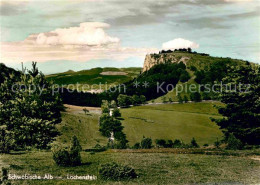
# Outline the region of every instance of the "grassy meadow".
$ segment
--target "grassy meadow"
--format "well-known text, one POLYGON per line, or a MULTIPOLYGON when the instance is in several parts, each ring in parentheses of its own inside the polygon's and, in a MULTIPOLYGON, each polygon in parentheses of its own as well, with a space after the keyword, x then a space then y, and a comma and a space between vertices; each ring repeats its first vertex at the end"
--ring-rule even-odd
MULTIPOLYGON (((218 139, 222 139, 222 134, 217 125, 210 120, 211 117, 220 117, 214 105, 221 105, 217 102, 202 102, 200 103, 172 104, 152 105, 139 106, 128 108, 120 109, 122 114, 122 123, 124 127, 124 131, 129 141, 129 145, 131 146, 138 142, 140 142, 143 136, 150 137, 154 140, 157 139, 180 139, 187 143, 194 137, 200 145, 206 144, 213 144, 218 139)), ((69 143, 72 136, 76 135, 79 139, 83 149, 91 148, 98 144, 105 146, 107 143, 108 139, 102 136, 98 130, 99 129, 98 120, 100 115, 97 113, 84 114, 82 109, 80 113, 78 109, 74 112, 71 110, 62 114, 62 123, 58 125, 58 129, 62 134, 57 139, 56 144, 65 145, 69 143)))
POLYGON ((158 139, 180 139, 187 143, 194 137, 200 145, 206 144, 212 144, 218 139, 222 139, 222 133, 219 129, 217 125, 210 120, 211 116, 215 118, 219 117, 218 113, 214 105, 221 105, 216 102, 202 102, 200 103, 172 104, 154 105, 139 106, 125 109, 121 109, 123 120, 124 131, 131 145, 135 144, 136 142, 140 142, 143 136, 147 137, 151 137, 153 140, 158 139))
POLYGON ((258 184, 260 181, 259 177, 260 169, 260 162, 244 156, 207 155, 195 154, 150 153, 137 153, 125 152, 123 153, 110 150, 100 153, 93 154, 86 152, 81 153, 83 165, 76 167, 58 167, 52 159, 52 152, 40 152, 34 151, 17 154, 5 155, 1 155, 1 164, 9 164, 10 173, 19 175, 24 174, 35 174, 43 176, 46 174, 50 174, 54 177, 61 176, 66 179, 67 174, 72 175, 97 175, 97 181, 72 180, 64 180, 59 179, 47 180, 18 180, 12 181, 12 184, 22 184, 26 185, 43 184, 62 184, 66 185, 91 184, 160 184, 186 184, 213 183, 254 184, 258 184), (130 181, 112 182, 114 181, 103 181, 98 175, 98 170, 100 165, 111 161, 123 164, 128 165, 134 168, 138 174, 138 178, 130 181))
MULTIPOLYGON (((209 149, 143 149, 135 150, 131 149, 121 150, 109 150, 102 152, 81 152, 82 161, 82 165, 74 167, 60 167, 55 164, 53 160, 51 151, 40 151, 36 150, 21 152, 14 152, 0 155, 0 167, 9 167, 9 174, 15 174, 19 175, 28 174, 34 174, 42 176, 46 174, 51 174, 54 178, 51 180, 13 180, 12 184, 34 185, 35 184, 67 184, 65 185, 92 184, 186 184, 211 183, 256 184, 260 182, 259 175, 260 171, 259 150, 253 151, 213 151, 209 149), (98 173, 100 165, 108 162, 114 162, 125 165, 129 165, 135 169, 138 175, 137 179, 122 181, 118 182, 102 180, 98 173), (98 179, 94 181, 74 180, 67 180, 67 175, 89 175, 96 175, 98 179), (56 179, 54 177, 61 177, 64 179, 56 179)), ((125 109, 121 109, 122 115, 124 130, 131 145, 140 141, 143 135, 155 139, 181 139, 185 142, 189 142, 192 137, 195 137, 200 145, 205 143, 212 144, 217 137, 221 138, 222 134, 216 125, 210 121, 209 117, 219 117, 214 105, 220 103, 214 102, 203 102, 199 103, 177 104, 152 105, 140 106, 125 109)), ((55 142, 55 144, 68 146, 71 137, 75 135, 78 137, 83 149, 93 148, 97 144, 105 146, 107 142, 107 138, 103 137, 98 130, 98 118, 100 115, 97 110, 93 111, 85 115, 83 111, 80 111, 82 107, 78 108, 72 107, 66 112, 62 113, 62 123, 57 126, 61 133, 55 142)))

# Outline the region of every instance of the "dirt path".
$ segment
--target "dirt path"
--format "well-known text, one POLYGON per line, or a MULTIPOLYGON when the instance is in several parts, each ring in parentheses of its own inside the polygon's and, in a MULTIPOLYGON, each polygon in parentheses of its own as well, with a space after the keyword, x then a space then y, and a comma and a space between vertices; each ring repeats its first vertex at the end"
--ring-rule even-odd
POLYGON ((77 114, 81 113, 84 114, 83 108, 84 109, 86 109, 91 113, 101 114, 101 108, 99 107, 92 107, 78 106, 66 104, 64 104, 65 108, 66 108, 66 112, 73 113, 73 114, 77 114))
POLYGON ((260 161, 260 156, 253 156, 249 158, 255 160, 260 161))

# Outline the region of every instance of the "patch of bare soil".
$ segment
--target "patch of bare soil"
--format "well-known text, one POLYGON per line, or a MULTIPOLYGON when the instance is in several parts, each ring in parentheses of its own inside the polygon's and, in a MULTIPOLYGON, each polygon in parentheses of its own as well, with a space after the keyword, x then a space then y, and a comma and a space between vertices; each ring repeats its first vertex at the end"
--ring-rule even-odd
POLYGON ((125 75, 129 74, 125 72, 111 71, 106 71, 108 72, 103 72, 99 74, 101 75, 125 75))
POLYGON ((100 114, 101 112, 101 108, 97 107, 92 107, 78 106, 66 104, 64 104, 65 108, 66 108, 66 112, 71 113, 77 114, 80 113, 84 114, 84 113, 83 109, 87 109, 90 113, 95 113, 100 114))

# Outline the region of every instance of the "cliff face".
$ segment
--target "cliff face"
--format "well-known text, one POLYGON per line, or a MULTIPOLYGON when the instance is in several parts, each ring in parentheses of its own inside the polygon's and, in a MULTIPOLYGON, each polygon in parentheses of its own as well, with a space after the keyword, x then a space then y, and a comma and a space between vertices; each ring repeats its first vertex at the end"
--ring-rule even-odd
POLYGON ((165 54, 150 54, 146 55, 142 71, 144 72, 148 70, 155 65, 168 62, 172 63, 176 63, 183 62, 185 65, 189 60, 190 59, 189 57, 181 56, 177 56, 173 54, 167 54, 163 53, 165 54))

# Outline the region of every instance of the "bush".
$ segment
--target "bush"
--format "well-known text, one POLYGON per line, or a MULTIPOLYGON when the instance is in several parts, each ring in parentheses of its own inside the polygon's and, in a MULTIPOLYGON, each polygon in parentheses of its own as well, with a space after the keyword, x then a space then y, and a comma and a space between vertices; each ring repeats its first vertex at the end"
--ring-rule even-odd
POLYGON ((166 148, 166 141, 163 139, 156 139, 156 141, 155 142, 157 146, 166 148))
POLYGON ((229 149, 233 150, 242 149, 243 147, 242 142, 238 139, 232 134, 229 134, 228 138, 227 139, 227 144, 228 144, 226 148, 229 149))
POLYGON ((148 149, 152 148, 152 139, 150 138, 143 138, 141 142, 141 148, 144 149, 148 149))
POLYGON ((59 149, 61 150, 54 151, 53 154, 53 159, 58 166, 69 166, 71 165, 69 152, 64 149, 59 149))
POLYGON ((183 100, 186 104, 188 101, 189 101, 187 96, 185 94, 183 100))
POLYGON ((137 177, 137 175, 134 169, 130 167, 126 166, 120 165, 114 162, 110 163, 107 163, 100 166, 99 173, 102 178, 102 179, 109 180, 119 180, 132 179, 137 177))
POLYGON ((195 138, 192 138, 190 146, 192 148, 199 148, 199 146, 196 141, 195 138))
POLYGON ((171 140, 167 140, 166 147, 168 148, 172 148, 173 146, 173 141, 171 140))
POLYGON ((54 147, 53 155, 53 159, 58 166, 73 166, 80 165, 81 163, 81 159, 80 152, 82 149, 82 148, 76 136, 73 136, 71 139, 71 143, 70 150, 68 151, 64 149, 59 149, 61 148, 55 149, 54 147))
POLYGON ((214 142, 214 146, 217 148, 219 148, 221 143, 218 139, 217 137, 217 140, 214 142))
POLYGON ((71 139, 71 143, 70 150, 75 150, 82 151, 82 148, 77 137, 74 135, 71 139))
POLYGON ((140 149, 141 148, 140 143, 135 143, 133 147, 131 148, 136 149, 140 149))
POLYGON ((188 72, 187 71, 183 71, 181 75, 180 76, 180 81, 183 82, 187 82, 190 78, 190 76, 188 72))
POLYGON ((175 139, 173 143, 173 148, 180 148, 182 146, 182 142, 180 140, 176 139, 175 139))
POLYGON ((196 93, 191 93, 190 98, 190 100, 196 102, 200 102, 201 100, 201 96, 199 92, 194 92, 196 93))
POLYGON ((81 158, 80 151, 76 149, 72 149, 69 153, 70 161, 70 165, 72 166, 76 166, 81 164, 81 158))

